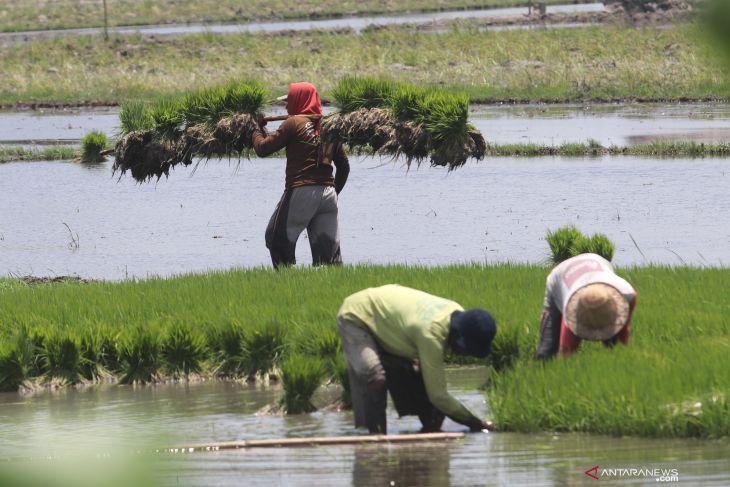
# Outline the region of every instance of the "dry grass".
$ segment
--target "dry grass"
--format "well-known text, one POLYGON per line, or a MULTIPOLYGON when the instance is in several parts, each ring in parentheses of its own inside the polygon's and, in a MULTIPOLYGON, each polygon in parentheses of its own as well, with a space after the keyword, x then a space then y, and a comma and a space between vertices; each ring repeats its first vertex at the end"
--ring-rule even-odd
POLYGON ((491 32, 460 29, 442 33, 421 33, 397 27, 363 34, 304 33, 287 36, 203 34, 163 39, 136 36, 115 38, 105 44, 94 38, 61 39, 10 46, 0 51, 3 74, 0 103, 29 102, 111 102, 173 94, 219 84, 231 79, 257 79, 274 92, 285 93, 287 84, 300 79, 314 82, 326 98, 339 78, 362 74, 407 81, 424 86, 450 87, 468 92, 472 102, 506 99, 524 100, 545 99, 555 100, 636 97, 667 99, 716 97, 727 94, 727 79, 716 60, 714 48, 703 43, 699 30, 690 25, 662 28, 593 27, 581 29, 491 32))

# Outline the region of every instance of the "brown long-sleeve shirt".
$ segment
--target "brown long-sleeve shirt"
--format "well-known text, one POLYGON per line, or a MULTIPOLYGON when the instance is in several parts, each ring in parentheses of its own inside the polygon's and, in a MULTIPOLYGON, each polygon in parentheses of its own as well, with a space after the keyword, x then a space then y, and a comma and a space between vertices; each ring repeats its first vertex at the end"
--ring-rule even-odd
POLYGON ((349 171, 349 162, 342 144, 326 144, 324 150, 320 150, 320 138, 314 134, 314 121, 309 115, 294 115, 286 119, 274 133, 266 134, 260 130, 254 131, 252 138, 253 147, 258 156, 265 157, 286 147, 286 189, 310 185, 323 185, 334 186, 338 193, 344 185, 349 171), (333 163, 337 168, 337 178, 333 177, 333 163))

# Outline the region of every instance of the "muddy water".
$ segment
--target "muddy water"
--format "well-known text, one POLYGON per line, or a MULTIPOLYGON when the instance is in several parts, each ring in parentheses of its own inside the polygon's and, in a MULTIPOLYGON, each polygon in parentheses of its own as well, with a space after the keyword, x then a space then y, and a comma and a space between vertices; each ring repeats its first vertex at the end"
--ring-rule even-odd
MULTIPOLYGON (((533 159, 490 159, 450 172, 435 168, 410 169, 378 158, 351 157, 350 181, 339 199, 343 258, 349 263, 401 263, 437 265, 461 262, 542 262, 547 256, 546 231, 572 222, 586 233, 605 232, 617 245, 614 261, 619 265, 651 263, 728 266, 730 195, 730 168, 724 159, 656 160, 627 157, 588 159, 537 158, 533 159)), ((130 177, 111 177, 110 163, 89 167, 70 162, 9 163, 0 166, 0 274, 66 275, 110 279, 202 271, 209 269, 270 265, 262 234, 283 189, 284 159, 266 159, 240 162, 212 161, 197 168, 176 169, 168 180, 138 186, 130 177)), ((311 261, 305 234, 296 249, 300 264, 311 261)))
MULTIPOLYGON (((592 484, 583 471, 598 464, 601 468, 677 469, 682 485, 727 485, 730 480, 730 445, 727 441, 661 440, 568 434, 544 434, 478 433, 456 442, 389 446, 340 446, 336 447, 264 449, 222 453, 208 453, 165 456, 159 468, 161 485, 207 485, 366 486, 379 485, 410 486, 533 485, 540 486, 592 484)), ((113 386, 55 392, 25 398, 11 393, 0 394, 0 458, 58 456, 43 463, 60 467, 71 452, 82 457, 91 446, 95 455, 107 451, 177 445, 251 439, 353 434, 350 412, 325 412, 287 417, 254 415, 256 410, 279 399, 281 392, 278 388, 216 382, 136 388, 113 386)), ((484 380, 485 369, 466 369, 449 373, 450 391, 477 414, 488 415, 488 407, 477 388, 484 380)), ((387 413, 391 433, 413 432, 419 425, 413 418, 397 419, 392 409, 387 413)), ((606 477, 601 480, 624 484, 656 483, 654 477, 606 477)), ((320 390, 315 402, 323 404, 340 390, 320 390)), ((448 431, 463 431, 462 427, 447 420, 443 428, 448 431)))
MULTIPOLYGON (((204 33, 225 34, 298 31, 351 29, 357 32, 371 26, 381 26, 405 24, 418 25, 443 20, 512 17, 528 14, 528 8, 500 8, 498 9, 462 10, 420 14, 349 17, 335 19, 248 23, 238 24, 214 24, 151 25, 145 26, 119 27, 109 28, 109 34, 130 35, 137 33, 160 36, 204 33)), ((0 43, 23 42, 30 39, 85 35, 103 35, 103 28, 77 29, 20 32, 16 33, 0 33, 0 43)), ((601 12, 606 9, 602 3, 547 6, 547 13, 580 13, 601 12)))

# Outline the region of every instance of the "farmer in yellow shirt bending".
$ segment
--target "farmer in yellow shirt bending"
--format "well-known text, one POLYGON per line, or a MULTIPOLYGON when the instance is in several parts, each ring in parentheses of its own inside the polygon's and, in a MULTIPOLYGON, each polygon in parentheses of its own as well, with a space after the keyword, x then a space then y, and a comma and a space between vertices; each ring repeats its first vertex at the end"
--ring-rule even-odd
POLYGON ((496 324, 489 312, 477 308, 466 311, 456 302, 403 286, 392 284, 357 292, 345 299, 338 313, 337 320, 347 364, 356 427, 366 426, 372 434, 386 434, 386 399, 388 390, 400 416, 418 415, 424 432, 439 431, 445 416, 474 430, 492 429, 492 424, 477 417, 447 391, 444 364, 444 355, 447 347, 457 354, 485 357, 491 351, 491 343, 496 333, 496 324))

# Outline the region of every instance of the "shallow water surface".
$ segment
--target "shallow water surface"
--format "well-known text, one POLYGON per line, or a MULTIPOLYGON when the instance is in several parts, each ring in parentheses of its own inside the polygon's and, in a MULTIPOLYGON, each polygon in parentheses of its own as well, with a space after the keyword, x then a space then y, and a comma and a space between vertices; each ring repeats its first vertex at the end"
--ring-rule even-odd
MULTIPOLYGON (((332 19, 245 23, 238 24, 202 23, 116 27, 109 27, 108 32, 113 35, 131 35, 136 34, 163 36, 201 33, 224 34, 251 33, 270 33, 295 31, 351 29, 357 32, 372 26, 381 26, 407 24, 413 25, 428 24, 436 21, 462 19, 509 17, 527 15, 528 7, 470 10, 460 10, 415 14, 347 17, 332 19)), ((21 42, 36 38, 53 38, 67 36, 90 35, 103 35, 103 28, 84 28, 76 29, 0 33, 0 43, 21 42)), ((580 13, 601 12, 606 9, 602 3, 588 3, 547 6, 547 13, 580 13)))
MULTIPOLYGON (((679 140, 714 143, 730 141, 730 105, 717 103, 667 103, 661 104, 617 104, 595 105, 566 104, 550 105, 541 104, 523 105, 472 105, 471 121, 485 136, 490 143, 503 144, 533 143, 548 145, 558 145, 565 142, 585 142, 591 138, 605 145, 631 145, 659 140, 679 140)), ((111 139, 119 133, 117 108, 94 109, 23 112, 0 112, 0 144, 36 145, 46 143, 61 143, 78 144, 81 138, 91 130, 101 130, 111 139)), ((281 107, 270 107, 266 112, 277 115, 285 113, 281 107)), ((325 107, 326 112, 334 111, 333 107, 325 107)))
MULTIPOLYGON (((726 441, 662 440, 569 434, 547 434, 477 433, 456 441, 413 444, 261 449, 212 453, 162 455, 159 469, 162 485, 206 485, 367 486, 376 485, 415 486, 530 485, 540 486, 593 484, 583 472, 597 464, 602 468, 677 468, 682 485, 726 485, 730 480, 730 444, 726 441)), ((1 458, 56 456, 43 462, 60 466, 71 454, 91 457, 87 448, 93 447, 94 454, 131 449, 153 452, 155 446, 184 445, 235 440, 353 434, 351 413, 327 411, 285 417, 254 415, 258 409, 279 399, 282 390, 275 386, 264 387, 221 382, 140 387, 98 386, 82 390, 64 390, 25 397, 12 393, 0 393, 0 423, 2 427, 1 458)), ((485 368, 451 370, 448 375, 451 392, 477 414, 488 415, 487 405, 477 388, 485 381, 485 368)), ((387 415, 391 433, 413 432, 419 427, 416 418, 397 419, 391 408, 387 415)), ((600 480, 623 484, 655 483, 655 478, 605 477, 600 480)), ((327 388, 318 392, 316 403, 323 404, 340 393, 338 388, 327 388)), ((448 431, 463 431, 463 427, 447 420, 443 428, 448 431)))
MULTIPOLYGON (((339 200, 342 252, 347 263, 400 263, 438 265, 462 262, 543 262, 548 254, 545 232, 567 224, 575 224, 585 233, 605 232, 617 245, 614 261, 619 265, 652 263, 728 266, 730 195, 727 190, 730 172, 726 159, 656 160, 631 157, 574 158, 490 159, 450 172, 442 168, 407 168, 379 158, 352 157, 350 179, 339 200)), ((111 176, 110 163, 90 167, 70 162, 6 163, 0 169, 0 275, 77 275, 90 278, 115 279, 243 267, 271 265, 262 234, 283 190, 285 160, 275 158, 236 162, 218 161, 173 171, 169 179, 141 185, 126 177, 111 176)), ((300 263, 309 263, 310 255, 305 232, 296 247, 300 263)))

